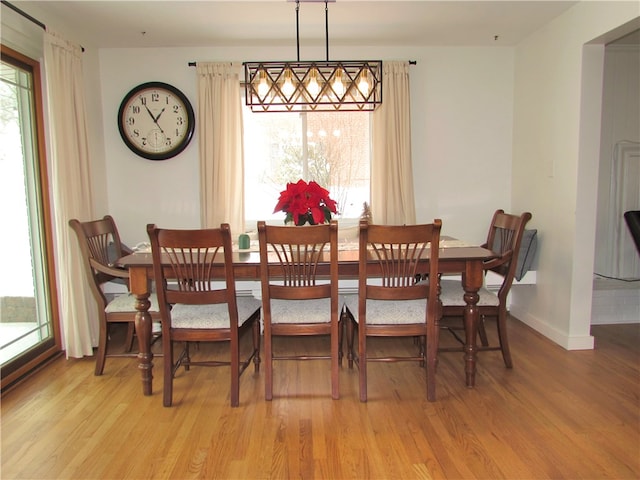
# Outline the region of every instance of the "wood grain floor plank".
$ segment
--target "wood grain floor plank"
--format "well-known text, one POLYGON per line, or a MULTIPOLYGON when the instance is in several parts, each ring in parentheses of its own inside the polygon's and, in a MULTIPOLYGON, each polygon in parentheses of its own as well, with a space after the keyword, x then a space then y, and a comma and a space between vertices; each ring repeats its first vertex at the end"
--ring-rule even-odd
MULTIPOLYGON (((229 408, 229 372, 227 368, 193 368, 188 372, 181 371, 174 383, 174 407, 162 408, 162 358, 155 358, 154 395, 142 397, 135 359, 108 358, 103 377, 93 376, 94 359, 57 360, 1 397, 1 475, 3 479, 178 479, 201 478, 244 479, 326 478, 345 479, 640 479, 640 325, 593 326, 596 347, 594 351, 567 352, 514 319, 509 325, 514 369, 505 369, 499 352, 481 352, 475 389, 466 389, 461 353, 441 353, 438 367, 436 403, 426 402, 424 370, 414 363, 369 364, 369 402, 358 401, 358 371, 343 367, 340 372, 341 399, 331 400, 329 361, 279 361, 274 364, 274 400, 264 401, 264 374, 247 370, 241 378, 240 407, 229 408)), ((371 351, 408 351, 416 348, 410 340, 371 340, 371 351)), ((323 339, 308 338, 294 344, 295 351, 318 351, 327 347, 323 339)), ((193 355, 226 354, 225 345, 202 346, 193 355)))

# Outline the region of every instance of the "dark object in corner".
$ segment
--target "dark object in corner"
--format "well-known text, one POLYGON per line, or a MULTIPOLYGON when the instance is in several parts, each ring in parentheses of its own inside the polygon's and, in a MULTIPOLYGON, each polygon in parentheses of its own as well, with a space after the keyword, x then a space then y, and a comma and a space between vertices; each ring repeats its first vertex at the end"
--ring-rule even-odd
POLYGON ((628 211, 624 213, 624 217, 632 237, 634 241, 639 254, 640 256, 640 210, 636 210, 634 211, 628 211))

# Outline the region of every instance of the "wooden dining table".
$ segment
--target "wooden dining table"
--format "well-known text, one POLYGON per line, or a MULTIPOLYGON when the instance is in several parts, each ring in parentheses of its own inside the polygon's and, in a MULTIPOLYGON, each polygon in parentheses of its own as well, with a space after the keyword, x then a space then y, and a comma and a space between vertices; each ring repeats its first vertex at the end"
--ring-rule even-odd
MULTIPOLYGON (((465 335, 464 356, 464 366, 466 386, 472 389, 475 385, 476 361, 476 332, 479 319, 477 304, 479 298, 478 291, 483 285, 483 262, 496 257, 495 252, 478 246, 466 246, 448 237, 441 244, 439 255, 439 269, 442 274, 460 274, 466 305, 464 312, 465 335)), ((129 270, 129 286, 131 294, 136 297, 135 329, 139 345, 138 357, 144 395, 152 395, 153 365, 153 354, 151 350, 152 330, 152 318, 149 312, 151 285, 153 277, 153 264, 151 252, 136 252, 118 260, 116 264, 129 270)), ((233 251, 234 271, 236 280, 260 280, 260 260, 258 251, 233 251)), ((339 279, 358 279, 359 252, 357 248, 339 248, 339 279)), ((428 272, 428 253, 424 258, 424 273, 428 272)))

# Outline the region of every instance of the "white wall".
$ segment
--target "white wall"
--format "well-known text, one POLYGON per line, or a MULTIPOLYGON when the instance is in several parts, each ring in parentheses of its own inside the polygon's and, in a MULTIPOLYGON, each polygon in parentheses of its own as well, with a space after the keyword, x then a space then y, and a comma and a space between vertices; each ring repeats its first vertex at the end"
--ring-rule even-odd
POLYGON ((490 219, 497 207, 510 211, 513 108, 513 48, 433 48, 425 51, 412 78, 413 148, 417 221, 429 221, 436 217, 443 219, 443 233, 480 243, 485 240, 490 219))
MULTIPOLYGON (((421 48, 409 47, 385 48, 354 47, 343 49, 334 47, 331 58, 371 58, 416 60, 418 64, 411 67, 412 113, 412 148, 418 221, 430 221, 437 217, 443 218, 443 233, 476 242, 484 241, 488 222, 495 208, 510 208, 510 197, 513 72, 513 48, 421 48)), ((93 134, 104 138, 108 203, 96 206, 96 215, 110 213, 116 218, 124 241, 131 244, 146 240, 145 225, 150 221, 166 227, 197 227, 200 223, 197 133, 188 148, 175 158, 159 162, 144 160, 130 152, 120 138, 115 119, 121 100, 131 88, 146 81, 164 81, 181 89, 196 107, 196 69, 188 66, 188 61, 285 60, 296 53, 289 48, 201 48, 124 49, 105 49, 100 51, 100 67, 103 131, 93 134)), ((324 58, 321 50, 302 53, 310 58, 324 58)))
POLYGON ((638 18, 638 2, 584 2, 575 6, 524 41, 516 50, 515 73, 514 156, 512 184, 514 210, 530 209, 533 214, 533 222, 540 232, 539 259, 536 286, 513 287, 512 313, 561 345, 570 349, 593 348, 593 339, 590 335, 591 286, 593 268, 599 144, 603 45, 585 48, 586 42, 604 43, 605 38, 597 38, 638 18))

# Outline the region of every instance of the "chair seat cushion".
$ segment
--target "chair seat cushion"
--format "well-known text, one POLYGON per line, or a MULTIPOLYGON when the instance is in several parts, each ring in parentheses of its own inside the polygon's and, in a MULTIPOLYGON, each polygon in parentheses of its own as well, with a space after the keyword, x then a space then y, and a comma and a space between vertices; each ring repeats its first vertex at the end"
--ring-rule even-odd
MULTIPOLYGON (((171 324, 172 328, 197 329, 201 328, 204 329, 229 328, 230 322, 227 303, 221 304, 192 305, 180 304, 175 304, 171 310, 171 324)), ((237 300, 239 326, 249 319, 261 306, 261 302, 253 297, 238 297, 237 300)))
MULTIPOLYGON (((135 306, 136 298, 132 294, 116 295, 107 305, 105 309, 106 313, 135 312, 136 310, 135 306)), ((152 293, 149 298, 151 305, 149 309, 150 312, 159 312, 159 308, 157 298, 155 293, 152 293)))
POLYGON ((331 319, 331 298, 323 298, 321 299, 295 300, 288 300, 272 299, 270 304, 271 308, 271 324, 300 323, 330 323, 331 319))
MULTIPOLYGON (((443 307, 450 306, 465 306, 466 304, 463 297, 464 293, 461 282, 458 280, 441 280, 441 293, 440 297, 443 307)), ((482 287, 478 292, 479 295, 478 306, 499 306, 499 299, 497 295, 484 287, 482 287)))
MULTIPOLYGON (((427 307, 427 299, 397 301, 379 300, 374 300, 368 299, 366 306, 366 322, 371 325, 410 324, 422 323, 426 321, 427 307)), ((345 304, 351 312, 358 322, 358 295, 345 295, 344 300, 345 304)))

